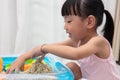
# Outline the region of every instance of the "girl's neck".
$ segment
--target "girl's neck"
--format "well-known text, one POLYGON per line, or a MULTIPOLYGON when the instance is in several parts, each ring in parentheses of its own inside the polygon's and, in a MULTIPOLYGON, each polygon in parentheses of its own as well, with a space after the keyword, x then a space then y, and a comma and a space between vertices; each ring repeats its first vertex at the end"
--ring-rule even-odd
POLYGON ((94 33, 90 34, 89 34, 82 39, 80 41, 80 45, 84 45, 85 44, 92 38, 98 36, 98 34, 96 33, 92 34, 94 33))

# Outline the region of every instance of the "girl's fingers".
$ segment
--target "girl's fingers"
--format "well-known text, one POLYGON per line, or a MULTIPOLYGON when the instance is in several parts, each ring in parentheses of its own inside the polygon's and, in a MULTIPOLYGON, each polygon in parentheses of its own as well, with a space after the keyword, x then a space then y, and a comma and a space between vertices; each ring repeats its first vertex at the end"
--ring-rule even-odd
POLYGON ((6 72, 8 74, 13 73, 11 72, 15 70, 13 68, 9 68, 6 72))
POLYGON ((7 69, 6 74, 8 74, 10 70, 10 69, 11 68, 7 69))
POLYGON ((16 69, 9 68, 6 72, 6 74, 8 74, 13 73, 14 75, 14 73, 17 74, 19 73, 19 69, 18 68, 16 69))
POLYGON ((20 69, 22 71, 24 71, 24 63, 20 69))
POLYGON ((14 70, 16 71, 13 73, 18 74, 19 73, 19 69, 18 68, 14 70))

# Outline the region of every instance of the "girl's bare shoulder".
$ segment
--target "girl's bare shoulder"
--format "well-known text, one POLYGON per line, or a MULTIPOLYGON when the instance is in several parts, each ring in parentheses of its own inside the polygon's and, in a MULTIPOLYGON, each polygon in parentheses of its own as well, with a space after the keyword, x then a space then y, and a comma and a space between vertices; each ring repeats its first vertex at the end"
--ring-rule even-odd
POLYGON ((108 58, 109 54, 109 51, 110 47, 109 49, 109 44, 107 40, 102 36, 98 36, 91 39, 91 40, 94 44, 95 48, 96 46, 97 51, 96 56, 100 57, 101 58, 105 58, 103 59, 108 58))
POLYGON ((91 38, 90 42, 94 43, 94 45, 99 46, 101 46, 108 45, 108 41, 102 36, 98 36, 91 38))

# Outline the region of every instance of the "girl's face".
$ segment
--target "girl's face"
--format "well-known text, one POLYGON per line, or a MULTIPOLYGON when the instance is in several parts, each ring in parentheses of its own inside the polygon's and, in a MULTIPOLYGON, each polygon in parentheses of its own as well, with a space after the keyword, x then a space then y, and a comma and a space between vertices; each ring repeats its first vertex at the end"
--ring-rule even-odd
POLYGON ((69 37, 73 40, 78 41, 82 39, 83 37, 84 39, 84 35, 85 36, 87 32, 86 27, 86 21, 80 17, 78 16, 71 15, 69 16, 64 16, 65 23, 64 28, 69 35, 69 37))

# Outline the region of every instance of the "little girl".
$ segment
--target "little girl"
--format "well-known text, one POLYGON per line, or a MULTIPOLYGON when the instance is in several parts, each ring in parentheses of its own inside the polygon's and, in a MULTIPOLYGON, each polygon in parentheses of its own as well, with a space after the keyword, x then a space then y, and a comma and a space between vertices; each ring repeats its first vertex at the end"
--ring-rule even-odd
POLYGON ((80 67, 75 63, 72 62, 67 64, 67 65, 73 72, 75 76, 75 80, 77 80, 81 78, 85 78, 89 80, 119 80, 118 75, 117 77, 116 64, 113 55, 111 45, 112 45, 112 41, 114 28, 113 20, 109 12, 106 10, 104 8, 103 2, 100 0, 66 0, 62 8, 62 15, 64 18, 65 23, 64 28, 69 35, 69 39, 62 42, 51 44, 45 44, 37 47, 23 54, 19 57, 16 60, 7 71, 7 73, 11 73, 14 69, 17 74, 17 70, 22 69, 22 68, 25 61, 27 59, 38 56, 42 55, 44 57, 45 54, 49 53, 65 58, 73 60, 77 60, 80 64, 80 67), (103 20, 103 14, 106 14, 106 22, 104 30, 104 37, 100 35, 97 34, 97 27, 100 26, 103 20))

